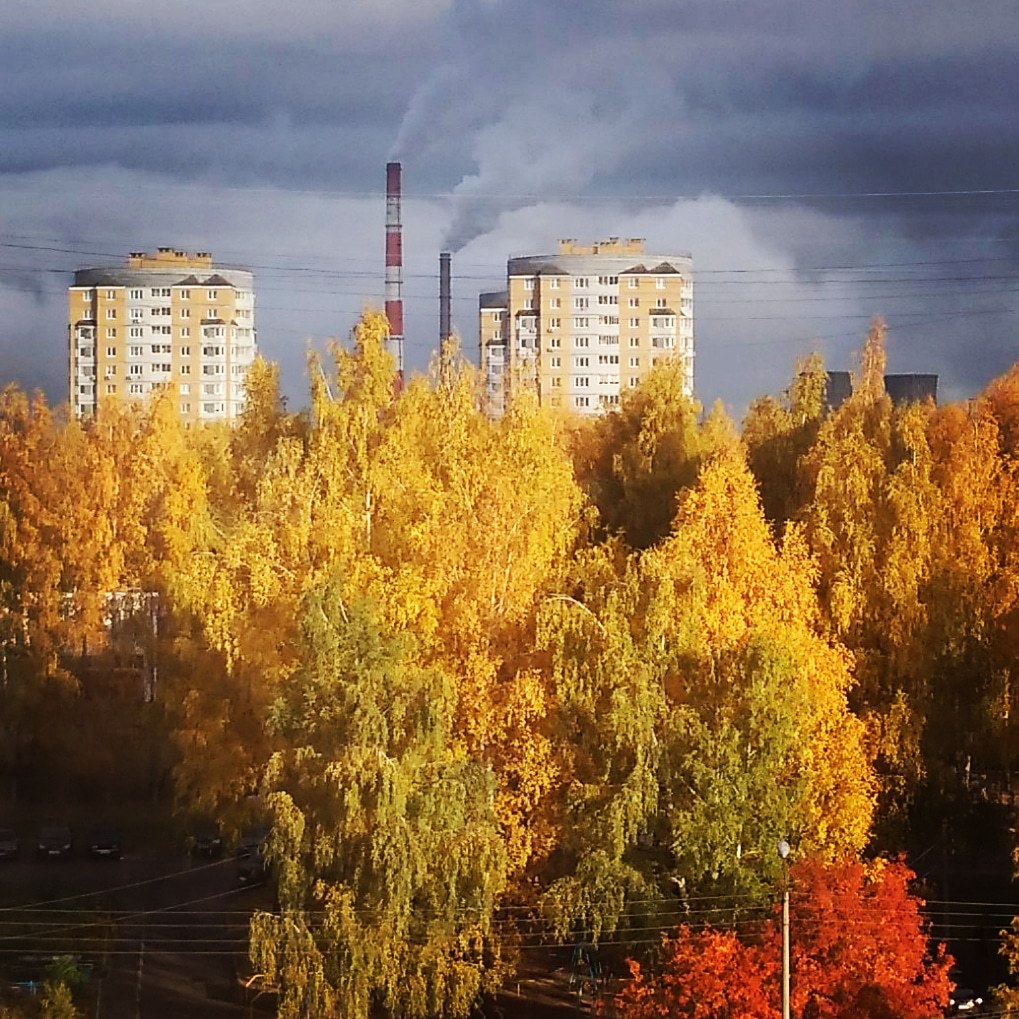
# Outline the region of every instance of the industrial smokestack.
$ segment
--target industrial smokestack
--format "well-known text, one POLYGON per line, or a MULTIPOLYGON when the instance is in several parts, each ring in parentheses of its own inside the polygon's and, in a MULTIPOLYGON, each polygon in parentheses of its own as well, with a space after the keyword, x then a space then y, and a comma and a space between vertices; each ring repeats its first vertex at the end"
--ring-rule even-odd
POLYGON ((396 361, 398 376, 398 385, 402 385, 404 368, 403 345, 404 336, 402 286, 402 272, 401 173, 401 163, 389 162, 386 167, 386 242, 385 311, 389 324, 390 335, 389 344, 396 361))
POLYGON ((447 250, 439 254, 439 339, 440 347, 449 337, 451 333, 451 254, 447 250))

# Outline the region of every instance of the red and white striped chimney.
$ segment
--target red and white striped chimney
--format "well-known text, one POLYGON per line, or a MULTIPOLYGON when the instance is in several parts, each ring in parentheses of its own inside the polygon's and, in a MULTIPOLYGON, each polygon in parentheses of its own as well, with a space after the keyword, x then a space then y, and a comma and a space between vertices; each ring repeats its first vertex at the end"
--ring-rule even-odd
POLYGON ((404 368, 403 346, 404 336, 402 286, 402 272, 401 175, 401 162, 388 162, 386 168, 386 234, 385 311, 389 324, 390 333, 389 344, 396 361, 398 377, 398 385, 402 385, 404 368))

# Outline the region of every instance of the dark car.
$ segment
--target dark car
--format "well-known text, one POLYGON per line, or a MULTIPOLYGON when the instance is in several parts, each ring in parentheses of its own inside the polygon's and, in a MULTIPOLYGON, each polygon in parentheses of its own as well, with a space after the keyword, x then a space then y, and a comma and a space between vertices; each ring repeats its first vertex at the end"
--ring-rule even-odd
POLYGON ((235 852, 237 879, 240 884, 251 885, 264 883, 268 876, 268 868, 266 858, 266 845, 269 831, 265 825, 254 825, 243 830, 238 840, 235 852))
POLYGON ((67 825, 59 824, 51 824, 41 828, 37 841, 36 854, 38 859, 67 859, 73 856, 73 839, 71 831, 67 825))
POLYGON ((120 860, 122 850, 122 841, 119 829, 114 825, 107 823, 102 823, 95 826, 91 831, 88 844, 88 852, 91 857, 96 858, 120 860))
POLYGON ((972 988, 957 987, 953 990, 949 1005, 948 1014, 980 1014, 982 1010, 983 1000, 972 988))
POLYGON ((0 828, 0 860, 9 859, 17 859, 20 853, 20 843, 15 831, 9 828, 0 828))
POLYGON ((221 858, 224 850, 224 842, 222 832, 218 825, 213 821, 197 823, 191 842, 191 850, 194 856, 212 860, 221 858))

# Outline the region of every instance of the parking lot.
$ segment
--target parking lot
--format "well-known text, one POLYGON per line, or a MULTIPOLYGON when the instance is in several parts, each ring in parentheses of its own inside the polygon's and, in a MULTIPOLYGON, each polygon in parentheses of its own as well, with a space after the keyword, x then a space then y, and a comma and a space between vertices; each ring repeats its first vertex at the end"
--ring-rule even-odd
POLYGON ((124 848, 121 859, 89 857, 77 843, 72 857, 36 858, 34 837, 24 840, 19 858, 0 861, 0 965, 9 980, 27 984, 33 969, 42 971, 46 959, 58 954, 75 956, 89 974, 89 1014, 99 1019, 143 1019, 147 1016, 186 1015, 197 1018, 248 1015, 268 998, 255 1003, 238 981, 247 975, 246 956, 248 921, 255 908, 272 908, 271 892, 265 887, 239 884, 236 861, 228 851, 217 861, 190 857, 181 847, 124 848))

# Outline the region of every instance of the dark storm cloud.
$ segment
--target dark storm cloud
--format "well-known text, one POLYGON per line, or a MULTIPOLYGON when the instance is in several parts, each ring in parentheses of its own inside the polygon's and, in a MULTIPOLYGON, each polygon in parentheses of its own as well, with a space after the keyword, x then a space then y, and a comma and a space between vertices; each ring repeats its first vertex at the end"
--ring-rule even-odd
MULTIPOLYGON (((890 325, 890 354, 898 369, 943 371, 942 392, 974 390, 1012 360, 1016 297, 979 280, 1019 267, 1019 196, 918 193, 1005 190, 1016 186, 1019 137, 1013 126, 1019 64, 1014 0, 985 0, 971 13, 941 0, 869 0, 849 6, 811 0, 429 0, 179 1, 142 7, 133 0, 94 0, 90 6, 13 0, 0 44, 0 201, 21 202, 20 184, 40 183, 30 208, 9 219, 21 233, 71 238, 86 248, 90 229, 114 252, 157 243, 190 243, 258 264, 288 245, 311 261, 339 249, 371 269, 380 250, 382 163, 392 156, 404 160, 408 223, 420 214, 429 226, 406 234, 407 257, 431 269, 430 245, 458 247, 478 290, 495 283, 507 253, 548 248, 557 236, 646 235, 662 250, 693 250, 698 269, 698 388, 707 400, 722 394, 736 410, 763 388, 781 389, 796 357, 818 345, 835 367, 846 367, 872 313, 885 313, 890 325), (818 266, 912 264, 931 284, 844 282, 813 273, 818 266), (709 284, 714 269, 767 266, 781 282, 709 284), (328 212, 340 194, 360 195, 365 206, 346 230, 328 212), (318 190, 297 226, 285 195, 318 190), (937 286, 952 260, 969 268, 975 279, 937 286), (170 207, 151 215, 159 183, 172 186, 170 207), (185 237, 159 235, 179 222, 185 237)), ((0 298, 27 324, 38 301, 0 274, 0 298)), ((268 344, 275 309, 265 300, 261 323, 268 344)), ((52 369, 59 376, 65 357, 58 337, 52 369)), ((0 336, 0 350, 13 343, 9 316, 0 336)), ((60 331, 59 298, 53 298, 51 331, 60 331)))

